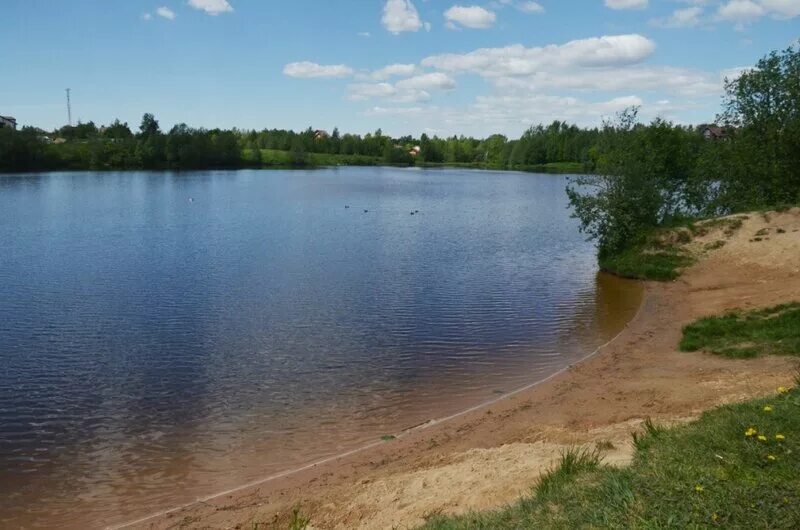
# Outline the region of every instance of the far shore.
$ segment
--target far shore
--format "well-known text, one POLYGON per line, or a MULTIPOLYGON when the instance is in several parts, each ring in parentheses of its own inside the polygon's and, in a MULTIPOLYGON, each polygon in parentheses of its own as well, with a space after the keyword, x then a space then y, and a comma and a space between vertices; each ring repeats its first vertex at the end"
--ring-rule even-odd
POLYGON ((24 171, 6 172, 0 171, 0 178, 8 176, 21 175, 31 175, 45 173, 70 173, 141 172, 156 173, 160 172, 179 173, 206 171, 279 170, 317 170, 353 167, 359 168, 440 169, 457 169, 500 172, 510 172, 533 173, 561 175, 578 174, 584 175, 593 173, 584 168, 583 164, 576 162, 553 163, 509 168, 501 167, 491 167, 484 164, 454 163, 429 163, 423 162, 412 165, 387 163, 379 159, 362 161, 355 161, 348 159, 343 162, 337 161, 335 157, 340 155, 320 155, 320 161, 299 165, 294 165, 286 163, 267 163, 260 165, 242 165, 179 169, 171 168, 152 169, 134 168, 59 168, 24 171))
POLYGON ((781 213, 752 213, 733 235, 713 230, 692 244, 699 260, 674 283, 647 283, 641 310, 624 331, 594 356, 542 384, 441 423, 411 430, 396 439, 383 441, 365 450, 291 474, 209 499, 132 524, 125 528, 287 528, 295 510, 311 520, 310 529, 351 529, 414 528, 432 514, 454 514, 499 507, 526 493, 544 471, 549 470, 564 449, 577 446, 602 448, 606 462, 624 466, 632 456, 631 436, 647 418, 664 425, 685 422, 718 405, 764 396, 792 382, 799 366, 796 359, 772 356, 737 361, 709 354, 680 352, 677 348, 683 326, 698 318, 740 308, 751 309, 800 300, 800 207, 781 213), (765 230, 772 235, 764 238, 753 237, 765 230))

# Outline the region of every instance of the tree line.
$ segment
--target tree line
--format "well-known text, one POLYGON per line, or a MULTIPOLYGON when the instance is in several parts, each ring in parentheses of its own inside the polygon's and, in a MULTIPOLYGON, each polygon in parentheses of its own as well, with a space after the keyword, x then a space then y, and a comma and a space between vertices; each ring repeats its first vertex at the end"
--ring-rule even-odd
POLYGON ((674 226, 682 221, 748 211, 800 204, 800 50, 791 47, 783 51, 770 53, 738 78, 726 80, 723 104, 714 132, 715 141, 708 141, 686 128, 661 119, 645 124, 637 122, 637 109, 629 109, 603 127, 598 138, 595 174, 575 179, 567 190, 575 217, 579 218, 583 231, 598 242, 600 264, 641 244, 657 227, 674 226))
MULTIPOLYGON (((101 128, 91 121, 50 131, 27 126, 18 131, 0 128, 0 171, 151 169, 200 169, 258 167, 271 165, 298 166, 334 164, 457 165, 494 169, 540 169, 548 165, 571 164, 570 169, 591 172, 595 171, 602 156, 602 137, 608 132, 601 128, 583 128, 560 121, 531 127, 516 140, 497 134, 481 139, 463 136, 440 137, 423 134, 418 138, 410 136, 392 138, 379 130, 365 135, 341 134, 337 128, 330 134, 310 128, 299 132, 277 129, 254 131, 193 128, 182 123, 164 132, 153 114, 145 114, 136 132, 118 120, 101 128)), ((697 128, 689 128, 686 134, 698 136, 697 128)))

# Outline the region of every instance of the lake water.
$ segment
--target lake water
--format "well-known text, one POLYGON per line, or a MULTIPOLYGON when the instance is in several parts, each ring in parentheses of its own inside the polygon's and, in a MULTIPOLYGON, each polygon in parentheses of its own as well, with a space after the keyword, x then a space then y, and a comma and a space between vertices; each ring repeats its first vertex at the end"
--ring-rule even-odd
POLYGON ((616 335, 636 311, 641 295, 639 285, 597 274, 594 252, 568 214, 564 176, 453 170, 342 168, 311 171, 65 173, 0 177, 0 527, 100 527, 133 519, 377 440, 387 434, 462 410, 554 373, 616 335))

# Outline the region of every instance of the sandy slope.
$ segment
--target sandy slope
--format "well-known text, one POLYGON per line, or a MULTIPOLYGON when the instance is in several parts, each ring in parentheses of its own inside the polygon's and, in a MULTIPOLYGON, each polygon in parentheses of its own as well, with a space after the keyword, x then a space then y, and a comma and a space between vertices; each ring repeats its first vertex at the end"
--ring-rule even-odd
POLYGON ((605 451, 608 462, 625 463, 631 454, 630 435, 647 416, 661 422, 687 421, 713 406, 769 393, 778 386, 790 384, 797 369, 797 359, 774 357, 736 361, 705 354, 680 353, 676 349, 682 326, 697 318, 735 308, 763 307, 800 298, 800 209, 778 214, 751 214, 733 234, 725 235, 725 226, 709 225, 707 233, 689 245, 703 258, 675 283, 648 285, 641 312, 617 339, 596 356, 543 385, 452 421, 414 432, 370 450, 275 481, 204 502, 134 525, 140 528, 253 528, 255 522, 262 528, 284 528, 293 506, 300 505, 303 513, 311 517, 313 528, 410 528, 423 521, 426 515, 439 512, 452 513, 495 507, 516 499, 552 464, 564 447, 610 441, 615 448, 605 451), (726 244, 715 250, 703 249, 720 240, 726 244))

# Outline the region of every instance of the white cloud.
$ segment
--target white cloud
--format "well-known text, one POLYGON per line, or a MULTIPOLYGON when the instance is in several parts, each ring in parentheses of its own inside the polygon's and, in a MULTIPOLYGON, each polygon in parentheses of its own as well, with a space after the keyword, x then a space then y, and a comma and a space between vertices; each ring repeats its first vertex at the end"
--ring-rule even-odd
POLYGON ((675 10, 671 15, 671 16, 665 19, 655 19, 651 21, 654 25, 669 28, 694 27, 701 23, 701 17, 704 11, 702 7, 693 6, 691 7, 675 10))
POLYGON ((720 94, 722 84, 718 76, 702 71, 684 68, 665 66, 649 66, 638 65, 631 66, 558 71, 542 71, 526 77, 502 77, 493 79, 496 88, 506 92, 536 92, 574 90, 593 92, 613 92, 629 90, 660 92, 696 97, 710 96, 715 97, 720 94))
POLYGON ((371 33, 369 32, 360 32, 356 34, 360 37, 367 38, 371 37, 371 33))
POLYGON ((616 10, 643 9, 648 7, 648 0, 605 0, 605 4, 608 8, 616 10))
POLYGON ((169 20, 173 20, 176 18, 176 14, 172 10, 167 7, 160 7, 156 9, 156 14, 161 17, 169 20))
POLYGON ((289 77, 306 79, 319 78, 342 78, 351 76, 354 70, 348 66, 342 64, 336 65, 322 65, 312 62, 304 61, 302 62, 296 62, 287 64, 283 70, 284 75, 289 77))
POLYGON ((392 64, 384 67, 371 73, 369 77, 375 80, 385 80, 395 76, 404 77, 408 77, 414 75, 417 70, 417 66, 414 64, 392 64))
POLYGON ((188 0, 188 5, 196 9, 204 11, 210 15, 215 16, 225 12, 232 12, 233 8, 227 0, 188 0))
POLYGON ((744 24, 754 21, 764 15, 766 11, 761 5, 751 0, 731 0, 720 6, 717 11, 717 19, 724 20, 744 24))
POLYGON ((540 4, 534 1, 525 1, 514 6, 519 10, 525 13, 542 13, 545 11, 544 7, 540 4))
POLYGON ((152 15, 149 13, 143 13, 141 18, 146 21, 148 21, 152 19, 152 15))
POLYGON ((449 27, 453 28, 459 26, 475 29, 485 29, 490 27, 496 22, 496 14, 479 6, 465 6, 455 5, 448 9, 444 14, 445 19, 449 27))
POLYGON ((416 32, 423 27, 423 23, 415 6, 410 0, 386 0, 383 11, 382 23, 387 30, 395 35, 404 32, 416 32))
POLYGON ((388 82, 372 83, 355 83, 348 86, 347 98, 354 101, 361 101, 375 98, 382 99, 398 103, 415 103, 431 99, 430 91, 445 91, 455 89, 456 81, 449 75, 439 72, 434 72, 413 76, 399 81, 393 84, 388 82))
POLYGON ((444 73, 437 72, 419 75, 398 81, 395 86, 401 90, 430 90, 434 89, 441 90, 453 90, 456 86, 456 82, 452 77, 444 73))
POLYGON ((375 106, 363 112, 365 115, 372 116, 382 116, 393 115, 397 116, 402 115, 409 115, 420 114, 427 111, 422 107, 387 107, 375 106))
POLYGON ((779 18, 792 18, 800 16, 800 1, 796 0, 761 0, 760 3, 775 16, 779 18))
POLYGON ((521 45, 514 45, 502 48, 486 48, 463 54, 446 54, 428 57, 421 61, 424 66, 448 72, 471 72, 485 77, 516 76, 530 75, 547 68, 596 67, 632 64, 638 63, 651 55, 655 49, 655 43, 640 35, 629 35, 607 36, 572 41, 562 45, 552 45, 541 47, 527 48, 521 45))

